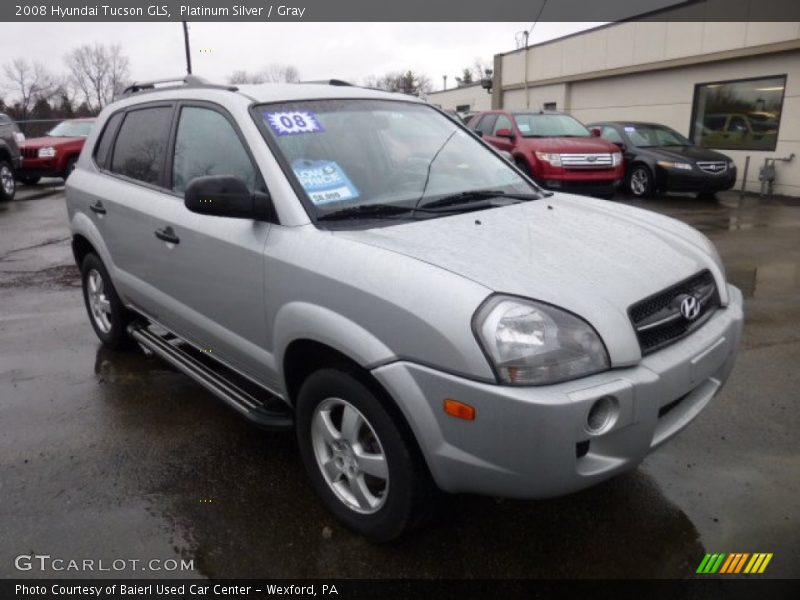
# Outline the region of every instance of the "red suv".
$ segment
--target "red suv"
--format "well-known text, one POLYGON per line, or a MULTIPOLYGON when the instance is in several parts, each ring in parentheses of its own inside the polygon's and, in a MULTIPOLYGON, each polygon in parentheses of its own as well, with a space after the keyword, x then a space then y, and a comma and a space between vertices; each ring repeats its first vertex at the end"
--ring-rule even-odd
POLYGON ((14 177, 22 183, 31 185, 37 183, 41 177, 58 177, 66 179, 74 168, 82 148, 95 120, 94 118, 65 120, 61 122, 43 137, 28 139, 20 144, 20 151, 22 158, 22 162, 14 177))
POLYGON ((624 177, 624 169, 620 149, 614 144, 596 136, 577 120, 566 114, 551 112, 511 111, 487 111, 476 115, 469 123, 469 127, 494 147, 510 153, 518 167, 546 188, 595 195, 610 199, 624 177))

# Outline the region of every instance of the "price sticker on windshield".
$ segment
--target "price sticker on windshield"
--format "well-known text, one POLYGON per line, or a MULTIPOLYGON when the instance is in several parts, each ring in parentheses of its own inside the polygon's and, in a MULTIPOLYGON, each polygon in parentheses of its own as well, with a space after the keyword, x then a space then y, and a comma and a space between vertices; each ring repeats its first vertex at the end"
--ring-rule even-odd
POLYGON ((354 199, 359 196, 357 189, 347 176, 341 167, 335 161, 323 161, 298 160, 292 163, 292 169, 311 200, 316 206, 354 199))
POLYGON ((264 112, 263 116, 266 122, 278 136, 283 136, 307 133, 316 133, 325 131, 315 113, 308 111, 288 111, 286 112, 264 112))

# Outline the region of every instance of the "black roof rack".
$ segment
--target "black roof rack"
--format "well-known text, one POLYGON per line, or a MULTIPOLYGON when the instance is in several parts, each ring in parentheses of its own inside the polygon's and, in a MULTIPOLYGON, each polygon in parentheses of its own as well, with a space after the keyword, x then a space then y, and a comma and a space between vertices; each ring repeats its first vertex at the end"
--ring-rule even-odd
POLYGON ((343 80, 337 79, 326 79, 328 80, 323 80, 303 81, 298 83, 307 84, 319 84, 337 86, 345 86, 354 87, 354 84, 343 80))
POLYGON ((216 89, 222 89, 230 91, 237 91, 238 87, 231 85, 222 85, 214 84, 201 77, 193 75, 188 75, 180 77, 140 82, 135 82, 123 90, 122 96, 127 96, 135 93, 160 90, 181 88, 182 87, 198 87, 216 89), (163 85, 165 84, 177 84, 175 85, 163 85))

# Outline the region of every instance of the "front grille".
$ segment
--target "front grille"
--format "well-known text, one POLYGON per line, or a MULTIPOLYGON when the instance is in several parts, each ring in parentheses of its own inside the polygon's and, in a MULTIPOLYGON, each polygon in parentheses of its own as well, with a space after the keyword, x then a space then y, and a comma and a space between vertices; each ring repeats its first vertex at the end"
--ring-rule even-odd
POLYGON ((32 148, 21 148, 20 151, 23 158, 38 158, 38 149, 32 148))
POLYGON ((727 171, 728 166, 726 161, 698 161, 697 164, 698 168, 703 171, 710 174, 721 174, 727 171))
POLYGON ((561 161, 564 168, 571 169, 610 169, 613 165, 611 154, 605 153, 593 153, 591 154, 561 154, 561 161))
POLYGON ((648 354, 674 342, 699 328, 713 313, 720 305, 719 297, 714 278, 707 269, 687 279, 633 305, 628 310, 629 316, 636 332, 643 355, 648 354), (693 296, 699 305, 699 311, 694 319, 688 319, 682 313, 680 307, 683 300, 693 296))

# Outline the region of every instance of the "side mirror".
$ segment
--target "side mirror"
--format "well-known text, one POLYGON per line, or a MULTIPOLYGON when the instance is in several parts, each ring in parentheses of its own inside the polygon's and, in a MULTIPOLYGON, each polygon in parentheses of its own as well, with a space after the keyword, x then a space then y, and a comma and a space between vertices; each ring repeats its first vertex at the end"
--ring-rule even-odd
POLYGON ((601 130, 598 128, 591 128, 590 131, 592 137, 601 137, 601 130))
POLYGON ((495 132, 495 136, 497 137, 501 137, 511 139, 515 138, 514 137, 514 135, 512 131, 508 128, 500 128, 495 132))
POLYGON ((201 214, 216 216, 262 220, 268 220, 270 213, 270 203, 268 194, 260 192, 251 192, 243 180, 234 176, 218 175, 220 176, 202 176, 191 180, 186 188, 184 204, 190 211, 201 214))

